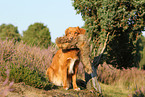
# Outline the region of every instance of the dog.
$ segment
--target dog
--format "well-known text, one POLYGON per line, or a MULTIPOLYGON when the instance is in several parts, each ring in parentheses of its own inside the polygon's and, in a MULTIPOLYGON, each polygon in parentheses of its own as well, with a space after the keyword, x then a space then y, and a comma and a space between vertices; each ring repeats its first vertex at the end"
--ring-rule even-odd
MULTIPOLYGON (((75 90, 79 90, 81 89, 77 86, 76 81, 77 71, 80 60, 80 50, 77 48, 73 48, 69 49, 59 49, 54 56, 52 60, 52 62, 49 68, 47 69, 46 74, 48 77, 50 82, 51 82, 58 86, 63 86, 64 89, 67 90, 70 88, 71 82, 73 86, 74 91, 75 90)), ((65 35, 68 39, 72 40, 70 39, 75 39, 76 37, 77 36, 81 34, 85 34, 85 29, 77 27, 69 27, 69 28, 65 30, 65 35)), ((58 45, 57 42, 56 44, 58 45)), ((60 44, 59 45, 60 47, 60 44)))

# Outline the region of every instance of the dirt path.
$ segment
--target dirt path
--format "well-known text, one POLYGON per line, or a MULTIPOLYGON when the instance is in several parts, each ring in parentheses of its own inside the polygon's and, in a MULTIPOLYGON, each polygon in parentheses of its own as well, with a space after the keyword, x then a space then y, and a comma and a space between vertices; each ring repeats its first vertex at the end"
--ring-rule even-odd
MULTIPOLYGON (((7 92, 7 97, 96 97, 95 93, 93 93, 86 89, 85 90, 75 91, 73 89, 67 90, 67 91, 61 88, 57 89, 47 90, 47 91, 42 89, 38 89, 24 84, 25 83, 14 83, 12 87, 10 89, 11 92, 7 92)), ((2 86, 2 81, 0 84, 1 89, 0 87, 0 91, 2 94, 3 90, 8 86, 2 86)))

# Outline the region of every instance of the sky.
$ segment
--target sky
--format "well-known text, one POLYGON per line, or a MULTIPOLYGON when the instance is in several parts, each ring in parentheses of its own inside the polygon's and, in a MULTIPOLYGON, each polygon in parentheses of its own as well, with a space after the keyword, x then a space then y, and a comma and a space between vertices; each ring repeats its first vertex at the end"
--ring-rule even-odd
POLYGON ((36 23, 36 22, 41 23, 42 23, 49 28, 52 42, 55 42, 55 39, 64 35, 65 31, 68 27, 74 27, 78 26, 81 27, 84 25, 84 21, 82 19, 81 15, 76 14, 76 10, 75 12, 73 5, 72 7, 72 0, 0 0, 0 25, 5 24, 12 24, 17 27, 18 27, 18 30, 21 35, 23 34, 23 31, 26 31, 30 25, 36 23))

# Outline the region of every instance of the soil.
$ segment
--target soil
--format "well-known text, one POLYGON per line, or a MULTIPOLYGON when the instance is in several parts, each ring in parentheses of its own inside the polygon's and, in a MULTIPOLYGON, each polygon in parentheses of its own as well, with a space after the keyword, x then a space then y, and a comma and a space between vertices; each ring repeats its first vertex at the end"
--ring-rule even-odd
POLYGON ((100 93, 93 92, 93 90, 84 89, 79 91, 76 91, 72 89, 66 90, 65 90, 61 87, 60 87, 57 89, 46 90, 40 89, 35 88, 28 85, 25 85, 25 83, 15 83, 10 87, 12 88, 9 88, 7 87, 9 87, 9 85, 3 86, 3 82, 0 82, 0 95, 4 95, 2 97, 5 95, 7 97, 93 97, 102 96, 98 94, 100 93), (6 91, 7 88, 8 88, 8 91, 7 89, 6 91))

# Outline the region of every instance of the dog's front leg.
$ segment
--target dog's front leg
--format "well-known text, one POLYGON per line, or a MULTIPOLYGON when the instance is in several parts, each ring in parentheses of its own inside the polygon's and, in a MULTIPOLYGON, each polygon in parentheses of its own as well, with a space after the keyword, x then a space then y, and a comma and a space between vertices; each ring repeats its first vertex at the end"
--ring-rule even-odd
POLYGON ((72 79, 73 83, 72 81, 73 87, 73 89, 78 91, 79 90, 81 89, 77 86, 76 79, 77 71, 79 63, 79 60, 78 62, 76 61, 74 69, 75 71, 73 72, 76 72, 72 75, 72 79))

